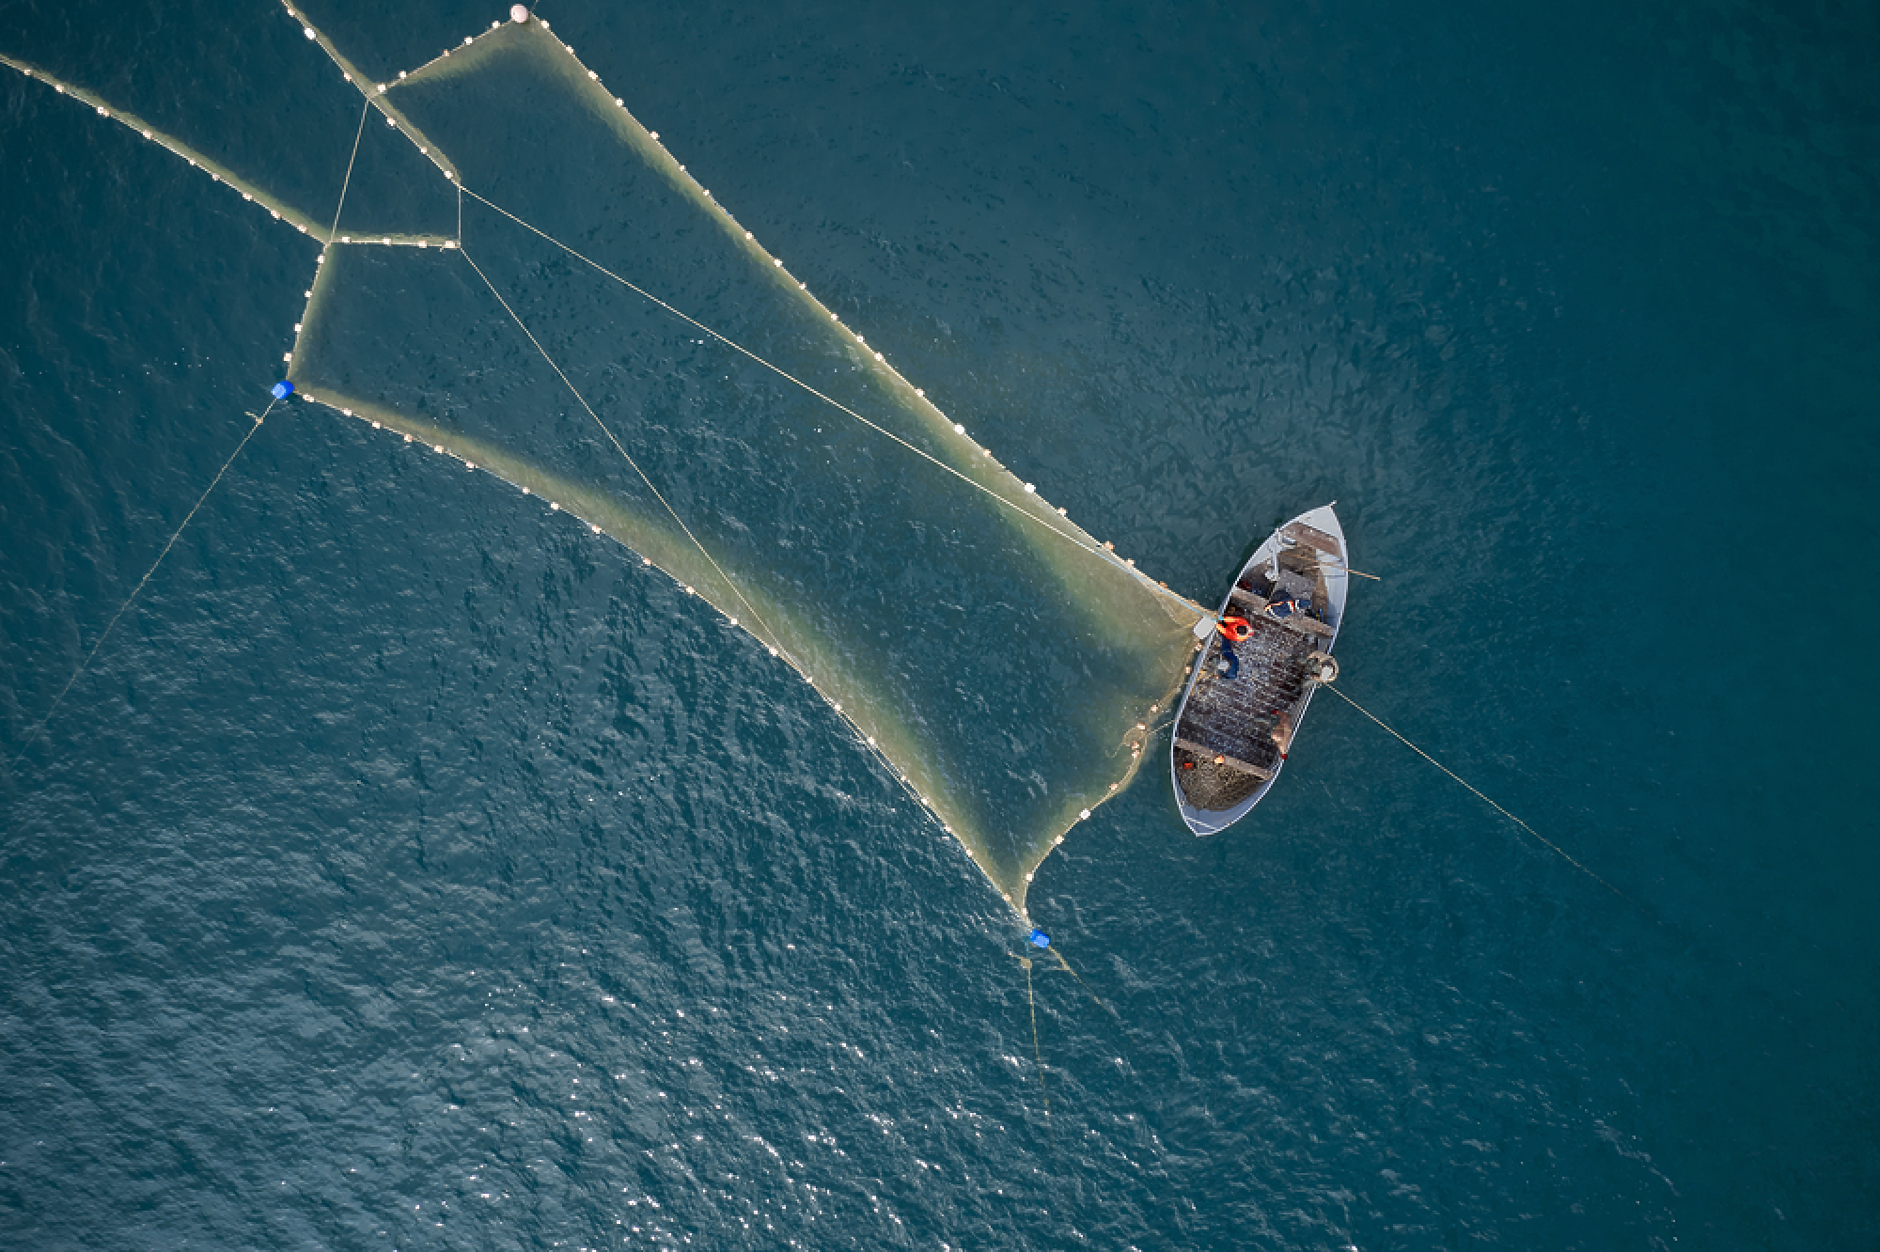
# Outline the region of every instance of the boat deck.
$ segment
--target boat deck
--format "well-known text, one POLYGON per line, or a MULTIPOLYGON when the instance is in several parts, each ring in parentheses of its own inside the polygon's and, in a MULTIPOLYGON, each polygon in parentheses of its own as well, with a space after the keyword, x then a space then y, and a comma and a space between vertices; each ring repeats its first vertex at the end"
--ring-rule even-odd
MULTIPOLYGON (((1210 812, 1228 811, 1255 793, 1275 773, 1280 753, 1271 736, 1283 713, 1292 714, 1304 693, 1309 656, 1331 629, 1321 621, 1298 616, 1285 623, 1265 614, 1266 597, 1238 584, 1232 592, 1231 608, 1250 620, 1252 637, 1233 646, 1240 663, 1238 676, 1230 681, 1219 673, 1222 638, 1216 631, 1198 658, 1198 672, 1174 732, 1175 774, 1185 800, 1193 808, 1210 812)), ((1316 567, 1289 554, 1283 561, 1277 593, 1311 596, 1314 607, 1326 604, 1326 583, 1316 567)))
POLYGON ((1254 634, 1233 647, 1241 665, 1238 676, 1231 681, 1218 674, 1221 640, 1218 632, 1199 658, 1200 670, 1176 730, 1176 766, 1185 799, 1195 808, 1212 811, 1228 810, 1249 796, 1270 777, 1279 755, 1271 736, 1282 711, 1291 711, 1302 694, 1308 656, 1313 647, 1310 636, 1266 617, 1249 615, 1254 634), (1196 768, 1183 768, 1190 760, 1196 768), (1217 755, 1228 759, 1217 764, 1217 755))

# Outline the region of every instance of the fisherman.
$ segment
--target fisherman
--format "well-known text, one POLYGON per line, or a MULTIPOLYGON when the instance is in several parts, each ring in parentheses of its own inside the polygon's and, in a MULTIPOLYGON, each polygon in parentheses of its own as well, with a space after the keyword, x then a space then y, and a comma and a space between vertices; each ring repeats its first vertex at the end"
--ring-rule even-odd
POLYGON ((1265 612, 1276 619, 1284 620, 1296 613, 1305 611, 1308 605, 1291 596, 1282 595, 1268 603, 1265 612))
POLYGON ((1246 640, 1252 636, 1252 627, 1247 619, 1238 615, 1223 617, 1217 620, 1217 630, 1222 635, 1221 650, 1222 660, 1217 671, 1228 681, 1235 679, 1239 671, 1239 660, 1232 647, 1233 642, 1246 640))

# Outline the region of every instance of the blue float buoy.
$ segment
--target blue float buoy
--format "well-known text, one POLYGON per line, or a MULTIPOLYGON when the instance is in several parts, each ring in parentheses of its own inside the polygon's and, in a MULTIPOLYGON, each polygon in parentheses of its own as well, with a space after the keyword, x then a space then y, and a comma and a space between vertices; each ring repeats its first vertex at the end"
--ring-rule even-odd
POLYGON ((1048 948, 1050 941, 1048 935, 1040 929, 1033 929, 1029 937, 1030 942, 1035 946, 1041 949, 1048 948))
POLYGON ((271 389, 272 396, 277 400, 283 400, 293 393, 294 387, 290 381, 282 380, 271 389))

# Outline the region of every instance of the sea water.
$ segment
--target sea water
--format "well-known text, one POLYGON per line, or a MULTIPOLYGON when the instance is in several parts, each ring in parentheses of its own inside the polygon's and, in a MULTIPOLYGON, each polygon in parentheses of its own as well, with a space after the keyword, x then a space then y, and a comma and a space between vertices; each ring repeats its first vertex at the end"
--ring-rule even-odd
MULTIPOLYGON (((973 865, 793 675, 733 657, 704 607, 506 489, 306 405, 274 412, 38 739, 26 736, 263 404, 304 302, 316 246, 88 109, 16 76, 5 81, 0 626, 6 744, 0 1052, 0 1237, 19 1247, 1848 1247, 1875 1241, 1875 867, 1870 723, 1875 348, 1875 28, 1869 11, 1727 4, 1552 11, 1358 4, 1337 7, 659 6, 542 15, 794 270, 1027 480, 1174 587, 1207 602, 1273 522, 1335 497, 1363 583, 1341 634, 1342 688, 1625 893, 1592 883, 1336 700, 1315 701, 1280 788, 1231 833, 1194 841, 1151 769, 1042 866, 1028 905, 1082 977, 1036 962, 1036 1051, 1015 920, 973 865)), ((359 115, 325 90, 334 69, 278 9, 224 0, 197 10, 11 5, 0 47, 115 98, 271 186, 330 206, 359 115)), ((423 4, 316 15, 368 72, 395 76, 506 13, 423 4)))

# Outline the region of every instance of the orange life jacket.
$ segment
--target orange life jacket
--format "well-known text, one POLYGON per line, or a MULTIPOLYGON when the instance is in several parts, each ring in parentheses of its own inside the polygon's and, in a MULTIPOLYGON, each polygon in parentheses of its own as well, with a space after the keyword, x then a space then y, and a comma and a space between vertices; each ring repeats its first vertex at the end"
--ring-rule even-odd
POLYGON ((1227 638, 1234 641, 1243 641, 1251 637, 1252 631, 1251 626, 1246 618, 1238 616, 1231 616, 1220 619, 1216 628, 1227 638))

